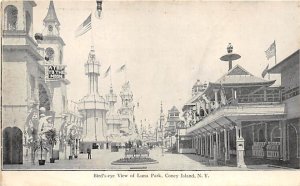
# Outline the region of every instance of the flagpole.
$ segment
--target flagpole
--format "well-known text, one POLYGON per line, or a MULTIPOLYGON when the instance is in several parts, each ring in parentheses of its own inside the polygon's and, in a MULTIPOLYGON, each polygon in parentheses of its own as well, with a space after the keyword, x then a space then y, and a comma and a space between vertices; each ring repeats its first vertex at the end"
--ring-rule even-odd
POLYGON ((93 11, 91 9, 91 44, 94 48, 93 34, 93 32, 92 19, 93 21, 92 16, 93 18, 92 13, 93 11))
POLYGON ((276 43, 274 39, 275 51, 275 66, 277 63, 277 56, 276 58, 277 54, 277 48, 276 50, 277 46, 276 48, 276 43))
MULTIPOLYGON (((110 70, 110 82, 112 88, 112 82, 111 69, 110 70)), ((110 68, 111 68, 111 67, 110 66, 110 68)))
POLYGON ((125 63, 125 84, 127 81, 127 63, 125 63))

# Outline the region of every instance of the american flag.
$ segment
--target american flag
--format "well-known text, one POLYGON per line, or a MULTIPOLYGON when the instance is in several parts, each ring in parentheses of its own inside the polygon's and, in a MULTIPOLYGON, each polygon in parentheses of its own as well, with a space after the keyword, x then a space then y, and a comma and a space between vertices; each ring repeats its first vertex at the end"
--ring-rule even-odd
POLYGON ((91 30, 92 26, 91 28, 91 13, 82 24, 77 28, 76 33, 75 32, 76 37, 78 37, 84 34, 88 31, 91 30))
POLYGON ((268 60, 274 56, 276 55, 276 47, 275 40, 265 52, 266 56, 268 60))

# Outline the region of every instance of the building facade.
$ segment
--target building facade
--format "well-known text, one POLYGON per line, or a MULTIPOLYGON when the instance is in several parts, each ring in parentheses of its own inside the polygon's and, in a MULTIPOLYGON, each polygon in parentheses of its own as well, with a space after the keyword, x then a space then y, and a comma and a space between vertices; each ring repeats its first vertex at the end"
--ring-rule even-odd
MULTIPOLYGON (((38 130, 40 110, 41 107, 44 113, 56 118, 53 120, 54 128, 58 130, 62 122, 61 117, 66 110, 65 106, 66 102, 66 85, 70 83, 64 78, 50 83, 47 79, 47 63, 55 64, 63 64, 62 58, 57 55, 55 56, 61 59, 54 58, 47 62, 47 48, 53 46, 53 48, 61 48, 61 51, 56 53, 63 54, 62 48, 64 44, 62 39, 59 35, 59 33, 49 37, 48 33, 44 36, 33 39, 33 9, 37 4, 33 1, 7 1, 2 3, 3 10, 2 15, 4 19, 2 27, 3 29, 3 40, 2 47, 3 51, 2 62, 2 73, 2 89, 3 96, 2 109, 4 145, 4 164, 24 163, 22 161, 30 161, 30 156, 33 154, 30 141, 33 136, 31 129, 38 130)), ((56 16, 53 2, 51 0, 44 22, 45 25, 55 24, 59 30, 59 22, 56 16)))
POLYGON ((265 80, 253 75, 238 65, 231 69, 223 76, 213 83, 210 82, 205 90, 197 100, 197 111, 200 116, 193 125, 187 125, 186 128, 179 131, 186 140, 178 141, 183 145, 187 146, 198 155, 213 160, 214 163, 231 164, 241 167, 245 167, 249 164, 264 163, 272 163, 299 168, 299 139, 298 135, 299 125, 299 100, 292 103, 284 95, 292 95, 291 99, 298 99, 299 89, 299 78, 290 81, 288 86, 285 82, 285 78, 288 79, 288 71, 293 71, 294 74, 299 74, 299 52, 297 52, 290 57, 271 69, 270 72, 282 74, 282 85, 288 93, 282 92, 282 87, 272 86, 276 80, 265 80), (281 68, 285 66, 289 68, 281 68))

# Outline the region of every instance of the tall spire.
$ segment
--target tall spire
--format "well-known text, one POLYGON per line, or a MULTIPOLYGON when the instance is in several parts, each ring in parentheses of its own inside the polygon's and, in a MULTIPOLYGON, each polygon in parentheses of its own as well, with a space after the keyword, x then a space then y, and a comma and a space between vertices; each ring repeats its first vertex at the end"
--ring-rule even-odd
POLYGON ((45 25, 48 22, 52 22, 56 24, 58 27, 60 24, 60 23, 57 17, 55 10, 53 1, 51 0, 49 6, 47 14, 43 21, 45 25))

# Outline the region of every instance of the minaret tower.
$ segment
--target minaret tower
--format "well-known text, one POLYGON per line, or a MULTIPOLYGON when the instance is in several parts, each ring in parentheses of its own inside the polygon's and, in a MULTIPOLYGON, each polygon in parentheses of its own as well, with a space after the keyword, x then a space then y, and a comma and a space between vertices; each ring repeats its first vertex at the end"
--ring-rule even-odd
POLYGON ((110 136, 111 135, 119 135, 120 133, 120 129, 121 123, 120 116, 117 111, 116 111, 114 106, 117 101, 117 96, 113 91, 113 89, 111 85, 109 94, 106 95, 106 101, 108 102, 109 106, 109 110, 106 117, 107 119, 107 128, 110 136))
POLYGON ((127 80, 122 87, 122 92, 121 90, 120 96, 122 100, 122 105, 120 109, 119 110, 121 117, 122 124, 121 126, 121 130, 126 133, 132 133, 135 125, 134 126, 133 119, 134 109, 133 98, 133 94, 130 88, 129 80, 128 82, 127 80))
POLYGON ((165 118, 163 117, 165 117, 163 112, 162 101, 161 103, 160 116, 160 123, 159 128, 162 129, 164 125, 165 118))
POLYGON ((104 98, 99 94, 98 89, 98 78, 100 74, 100 63, 96 59, 95 51, 92 46, 88 56, 88 59, 85 65, 85 73, 88 77, 88 94, 82 98, 79 102, 79 111, 83 116, 84 121, 83 128, 83 136, 84 134, 83 142, 87 145, 91 145, 91 143, 98 143, 103 146, 107 141, 107 134, 106 115, 108 106, 104 98))

